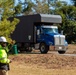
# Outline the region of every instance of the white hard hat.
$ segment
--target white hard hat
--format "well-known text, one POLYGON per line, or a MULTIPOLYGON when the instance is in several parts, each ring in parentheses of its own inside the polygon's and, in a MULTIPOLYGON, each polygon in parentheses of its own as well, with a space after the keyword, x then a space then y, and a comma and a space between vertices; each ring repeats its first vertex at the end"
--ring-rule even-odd
POLYGON ((0 36, 0 42, 7 42, 6 38, 2 36, 1 38, 0 36))

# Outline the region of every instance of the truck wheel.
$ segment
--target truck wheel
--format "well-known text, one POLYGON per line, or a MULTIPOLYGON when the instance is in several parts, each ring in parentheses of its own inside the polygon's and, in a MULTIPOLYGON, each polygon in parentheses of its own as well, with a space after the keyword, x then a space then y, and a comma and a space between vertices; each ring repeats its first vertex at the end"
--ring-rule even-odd
POLYGON ((67 51, 58 51, 59 54, 63 54, 67 51))
POLYGON ((40 51, 42 54, 46 54, 48 52, 49 48, 45 43, 41 43, 40 46, 40 51))

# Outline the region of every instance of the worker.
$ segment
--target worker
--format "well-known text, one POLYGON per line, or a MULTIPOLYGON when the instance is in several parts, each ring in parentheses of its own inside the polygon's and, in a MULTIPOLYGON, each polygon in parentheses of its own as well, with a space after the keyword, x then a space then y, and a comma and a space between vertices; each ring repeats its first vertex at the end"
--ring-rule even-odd
POLYGON ((3 37, 0 37, 0 75, 8 75, 9 66, 10 60, 8 59, 7 52, 4 47, 6 47, 6 45, 7 41, 5 37, 1 36, 3 37))

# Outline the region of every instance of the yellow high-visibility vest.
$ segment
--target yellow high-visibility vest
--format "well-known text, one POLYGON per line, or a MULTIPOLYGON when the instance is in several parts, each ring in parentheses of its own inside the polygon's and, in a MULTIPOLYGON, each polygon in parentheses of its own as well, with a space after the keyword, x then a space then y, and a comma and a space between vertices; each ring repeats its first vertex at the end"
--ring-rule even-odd
POLYGON ((0 47, 0 63, 9 63, 11 61, 7 58, 7 54, 5 50, 0 47))

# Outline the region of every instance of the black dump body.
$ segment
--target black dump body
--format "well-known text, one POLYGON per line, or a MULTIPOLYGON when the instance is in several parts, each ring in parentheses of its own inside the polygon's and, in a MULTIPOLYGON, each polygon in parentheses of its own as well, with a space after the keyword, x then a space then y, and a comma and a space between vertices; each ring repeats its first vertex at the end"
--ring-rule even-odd
MULTIPOLYGON (((34 15, 20 16, 14 18, 18 18, 20 21, 16 26, 16 28, 12 35, 11 34, 11 38, 17 42, 21 42, 26 43, 24 42, 29 43, 36 43, 36 35, 35 26, 38 25, 42 25, 43 24, 48 25, 52 25, 52 23, 61 23, 61 17, 57 15, 58 16, 54 15, 46 15, 36 14, 32 14, 34 15), (31 38, 31 39, 30 40, 30 38, 31 38)), ((13 18, 8 19, 12 21, 13 18)))
POLYGON ((29 42, 32 43, 37 41, 33 39, 35 39, 34 36, 35 38, 34 33, 35 33, 34 30, 34 24, 37 23, 41 22, 41 18, 39 14, 34 14, 36 15, 32 15, 22 16, 16 17, 14 18, 18 18, 20 21, 16 27, 16 28, 15 30, 11 36, 11 38, 17 42, 29 42), (31 36, 31 39, 29 41, 29 37, 31 36))

